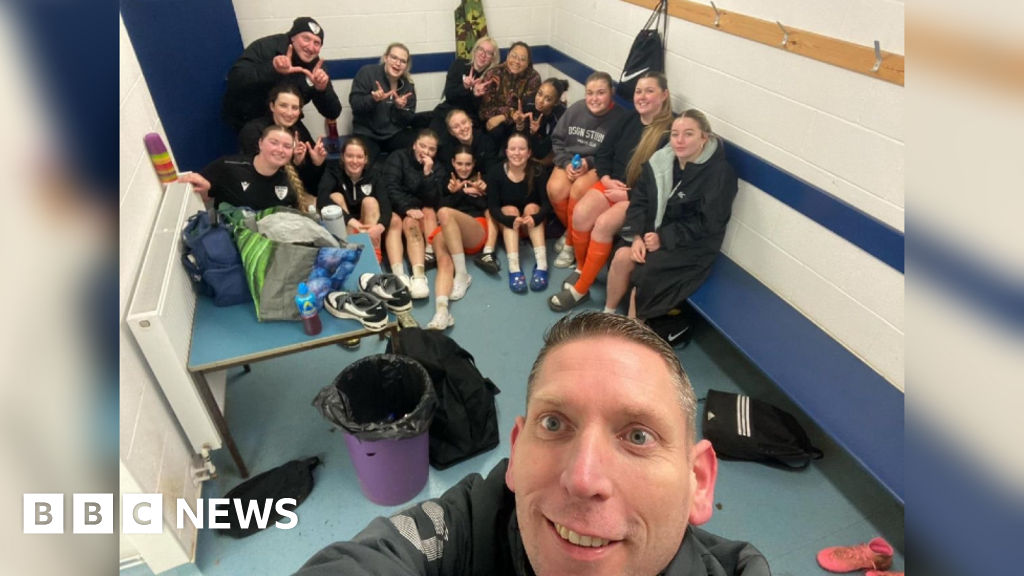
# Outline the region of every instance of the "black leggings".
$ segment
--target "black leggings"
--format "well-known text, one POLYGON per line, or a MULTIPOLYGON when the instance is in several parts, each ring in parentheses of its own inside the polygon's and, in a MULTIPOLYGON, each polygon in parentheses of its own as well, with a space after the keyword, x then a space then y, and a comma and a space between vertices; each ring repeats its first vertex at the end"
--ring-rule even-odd
POLYGON ((383 152, 388 153, 407 148, 411 148, 416 139, 416 132, 409 128, 404 128, 394 135, 385 139, 377 139, 364 135, 356 135, 366 143, 368 150, 368 154, 371 164, 375 162, 379 155, 383 152))

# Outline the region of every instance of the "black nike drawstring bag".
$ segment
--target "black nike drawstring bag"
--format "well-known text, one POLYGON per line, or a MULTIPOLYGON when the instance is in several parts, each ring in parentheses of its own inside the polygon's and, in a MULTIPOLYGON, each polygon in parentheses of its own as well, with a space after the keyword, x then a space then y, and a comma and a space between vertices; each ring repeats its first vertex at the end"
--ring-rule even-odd
POLYGON ((752 399, 748 396, 714 390, 709 390, 706 398, 702 421, 703 437, 710 441, 719 458, 757 461, 793 469, 806 469, 812 460, 823 458, 823 452, 812 445, 804 429, 790 413, 765 402, 752 399))
POLYGON ((662 0, 654 10, 644 27, 635 38, 623 67, 623 71, 616 89, 616 94, 622 98, 632 102, 633 96, 639 77, 647 71, 664 72, 664 42, 667 42, 668 4, 667 0, 662 0), (658 28, 660 24, 661 28, 660 34, 658 28))

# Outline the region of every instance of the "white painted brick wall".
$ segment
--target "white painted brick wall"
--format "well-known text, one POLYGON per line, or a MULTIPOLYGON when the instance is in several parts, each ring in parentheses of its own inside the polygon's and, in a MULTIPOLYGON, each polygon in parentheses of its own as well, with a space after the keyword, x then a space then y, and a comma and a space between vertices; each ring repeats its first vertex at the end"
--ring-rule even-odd
MULTIPOLYGON (((170 517, 173 521, 173 504, 177 498, 188 498, 193 504, 199 493, 188 478, 191 452, 176 420, 124 321, 127 308, 158 207, 162 190, 143 142, 143 135, 153 131, 164 133, 122 20, 120 26, 120 66, 121 70, 120 109, 120 280, 119 293, 120 345, 120 435, 119 452, 121 461, 144 492, 165 494, 165 504, 172 506, 170 517)), ((195 530, 181 530, 178 537, 185 550, 193 550, 195 530)), ((134 551, 122 549, 122 556, 134 551)))
MULTIPOLYGON (((379 57, 390 42, 399 41, 407 45, 413 56, 413 78, 416 85, 419 111, 431 110, 438 104, 444 85, 444 73, 416 74, 415 58, 417 54, 451 52, 455 50, 454 8, 460 3, 456 0, 420 0, 416 2, 393 0, 370 2, 363 0, 313 0, 298 2, 291 0, 232 0, 244 45, 265 36, 290 30, 293 19, 299 16, 315 17, 325 30, 325 40, 321 55, 327 59, 341 59, 379 57)), ((485 0, 484 7, 489 33, 505 49, 514 41, 521 40, 531 45, 547 45, 550 39, 552 7, 550 0, 485 0)), ((351 80, 336 80, 334 85, 344 109, 339 120, 339 132, 351 133, 351 114, 348 103, 351 80)), ((315 137, 325 132, 323 118, 311 104, 304 108, 304 122, 315 137)))
MULTIPOLYGON (((667 69, 676 112, 693 106, 706 111, 716 131, 743 147, 901 231, 904 227, 904 89, 674 18, 669 22, 667 69)), ((904 277, 863 251, 745 182, 734 206, 734 215, 723 250, 896 385, 904 387, 904 277)), ((757 0, 733 0, 726 9, 866 45, 878 38, 884 49, 903 54, 903 3, 890 0, 795 0, 767 3, 757 0)), ((551 45, 590 66, 618 76, 632 40, 650 14, 648 10, 617 0, 553 0, 551 45)), ((570 99, 580 98, 582 88, 572 82, 570 99)))

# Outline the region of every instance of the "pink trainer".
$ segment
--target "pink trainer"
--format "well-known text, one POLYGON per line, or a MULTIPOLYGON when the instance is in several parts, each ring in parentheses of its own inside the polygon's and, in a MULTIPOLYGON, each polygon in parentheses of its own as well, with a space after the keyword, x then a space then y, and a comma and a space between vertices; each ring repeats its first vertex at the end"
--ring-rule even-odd
POLYGON ((893 548, 884 539, 876 537, 866 544, 860 544, 853 546, 841 546, 831 547, 821 550, 816 557, 820 566, 826 570, 833 572, 850 572, 864 570, 884 571, 891 567, 892 562, 893 548))

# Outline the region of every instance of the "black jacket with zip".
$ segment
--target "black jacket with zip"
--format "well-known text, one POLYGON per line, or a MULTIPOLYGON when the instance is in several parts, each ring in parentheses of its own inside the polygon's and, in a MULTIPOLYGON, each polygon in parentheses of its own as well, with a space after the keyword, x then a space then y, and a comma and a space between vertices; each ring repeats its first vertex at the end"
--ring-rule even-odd
MULTIPOLYGON (((239 131, 248 121, 267 114, 269 93, 277 84, 286 83, 297 87, 305 102, 312 102, 321 115, 329 119, 338 119, 342 110, 342 105, 330 81, 323 92, 315 89, 306 74, 296 72, 288 75, 282 75, 273 68, 273 59, 279 55, 286 55, 290 41, 286 34, 277 34, 258 39, 249 45, 228 72, 226 92, 222 104, 222 117, 234 130, 239 131)), ((311 72, 319 58, 310 63, 302 62, 297 55, 293 55, 292 63, 311 72)))
POLYGON ((331 197, 334 192, 342 195, 345 205, 344 219, 347 224, 351 219, 361 220, 362 200, 367 197, 371 197, 377 200, 380 210, 380 217, 379 222, 387 229, 390 223, 392 211, 391 205, 382 174, 374 167, 368 167, 364 169, 362 177, 354 183, 339 163, 330 163, 321 180, 317 197, 317 209, 336 203, 331 197))
POLYGON ((359 69, 353 81, 349 97, 353 118, 353 132, 358 135, 367 136, 377 140, 381 140, 389 138, 411 124, 415 115, 417 98, 414 85, 403 78, 398 79, 397 96, 411 94, 404 109, 395 105, 393 96, 377 103, 370 94, 377 89, 377 83, 386 92, 390 92, 390 82, 384 69, 384 64, 368 64, 359 69))
POLYGON ((422 164, 416 161, 413 151, 409 148, 395 151, 388 156, 384 166, 384 181, 393 211, 404 218, 407 212, 413 209, 432 208, 436 209, 438 206, 441 184, 446 183, 447 173, 436 161, 430 174, 424 176, 422 164))
MULTIPOLYGON (((300 576, 368 576, 373 575, 406 576, 533 576, 533 571, 522 542, 516 518, 514 494, 504 485, 508 460, 503 460, 484 478, 477 474, 469 475, 438 498, 414 505, 388 518, 377 518, 351 541, 334 543, 313 556, 296 574, 300 576)), ((727 540, 690 526, 686 531, 676 555, 662 571, 660 576, 771 576, 767 562, 758 550, 748 543, 727 540)))

